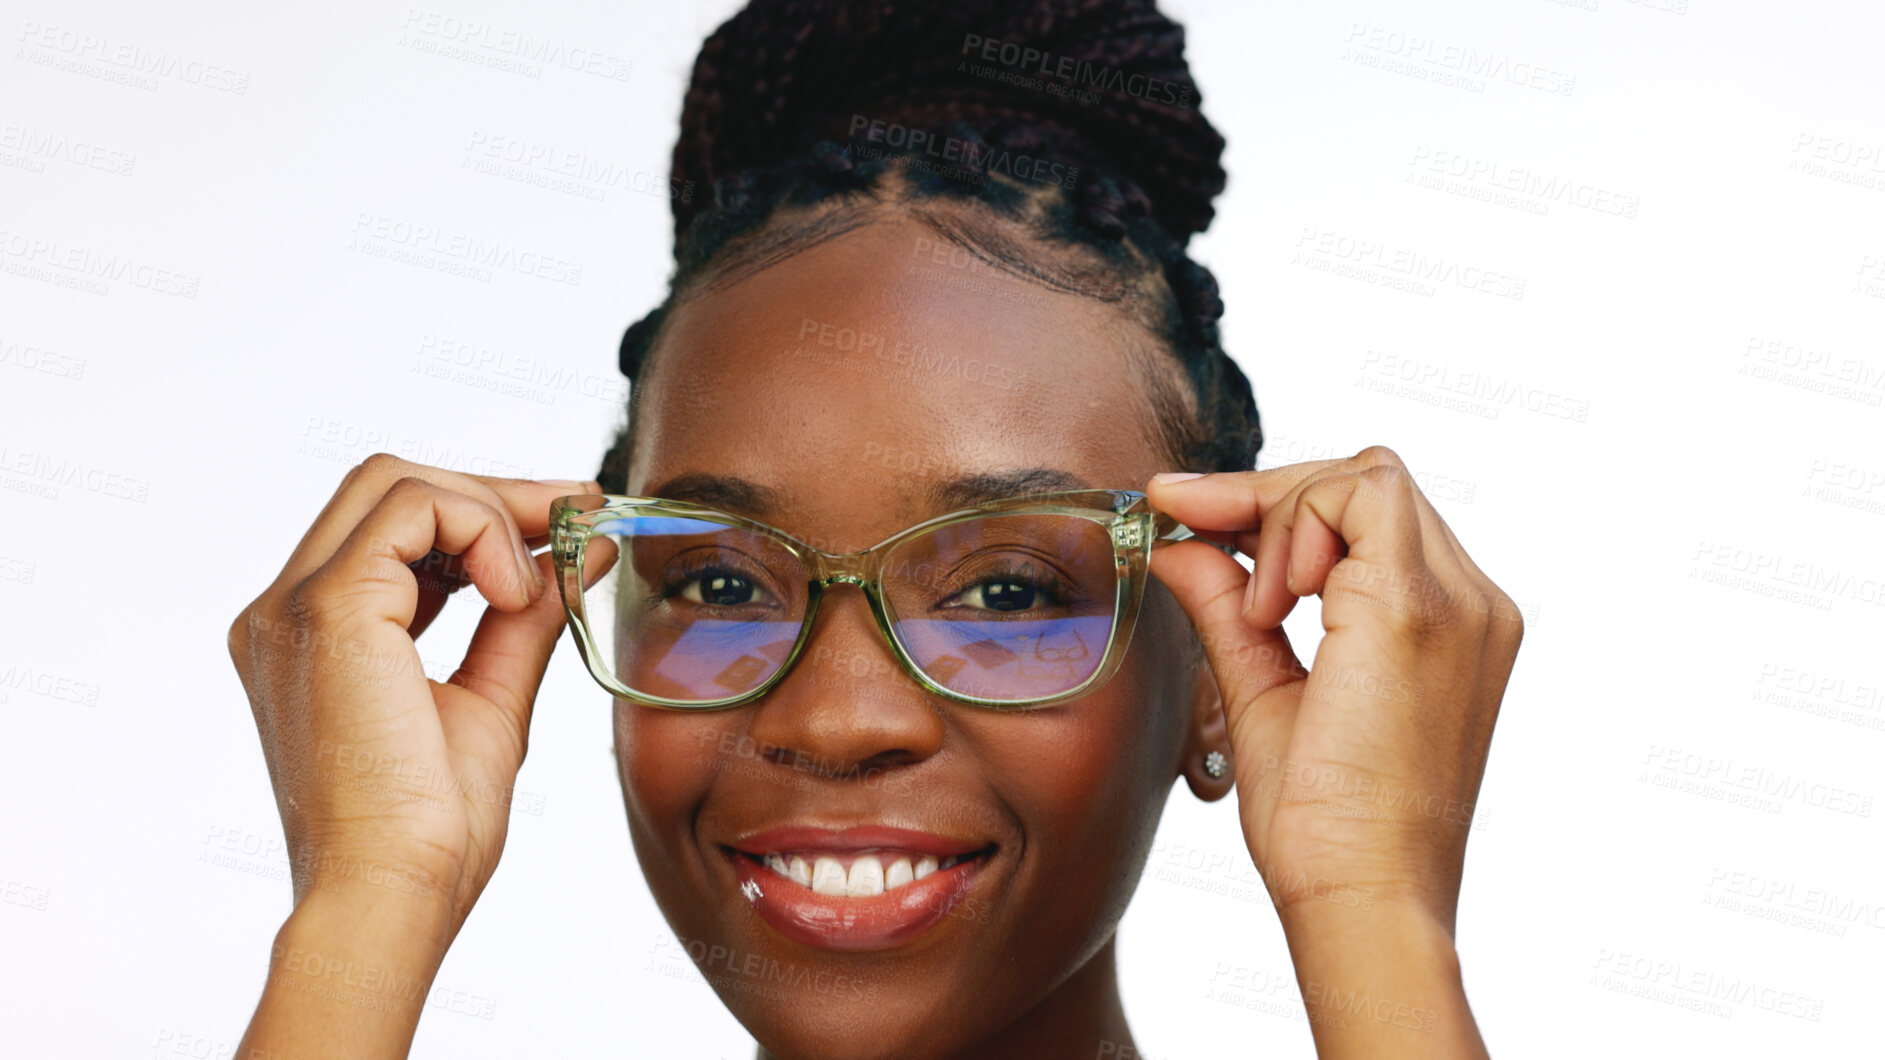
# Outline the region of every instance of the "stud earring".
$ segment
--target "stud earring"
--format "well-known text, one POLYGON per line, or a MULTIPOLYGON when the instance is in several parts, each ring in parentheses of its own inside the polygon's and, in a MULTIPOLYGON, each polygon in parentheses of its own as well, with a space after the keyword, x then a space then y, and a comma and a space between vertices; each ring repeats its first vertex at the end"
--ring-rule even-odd
POLYGON ((1206 754, 1204 761, 1204 767, 1207 774, 1214 779, 1222 778, 1227 771, 1227 758, 1222 752, 1214 750, 1206 754))

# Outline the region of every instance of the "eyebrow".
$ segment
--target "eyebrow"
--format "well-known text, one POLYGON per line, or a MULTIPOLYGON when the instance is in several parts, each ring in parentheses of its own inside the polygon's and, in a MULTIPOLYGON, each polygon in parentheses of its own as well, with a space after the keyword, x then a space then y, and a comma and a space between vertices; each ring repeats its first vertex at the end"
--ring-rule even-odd
POLYGON ((779 491, 738 477, 691 472, 674 477, 648 491, 648 496, 697 504, 725 511, 759 517, 771 517, 785 508, 779 491))
POLYGON ((1093 488, 1083 479, 1067 471, 1055 468, 1038 467, 963 476, 927 487, 923 492, 936 508, 944 511, 969 507, 983 502, 1028 494, 1093 488))
MULTIPOLYGON (((971 507, 982 502, 1029 494, 1093 488, 1087 481, 1070 472, 1058 468, 1037 467, 965 475, 922 487, 921 496, 938 513, 971 507)), ((738 477, 689 471, 675 477, 650 490, 649 496, 688 502, 758 518, 773 518, 788 507, 781 491, 738 477)))

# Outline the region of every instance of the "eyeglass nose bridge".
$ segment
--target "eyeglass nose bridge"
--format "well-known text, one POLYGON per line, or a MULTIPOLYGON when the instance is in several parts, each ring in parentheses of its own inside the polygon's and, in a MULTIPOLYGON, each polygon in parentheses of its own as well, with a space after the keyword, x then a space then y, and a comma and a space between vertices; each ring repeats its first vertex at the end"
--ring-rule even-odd
POLYGON ((852 585, 870 594, 872 584, 881 574, 882 555, 877 547, 849 553, 835 554, 816 549, 801 549, 799 559, 804 563, 811 581, 822 590, 841 584, 852 585))
POLYGON ((768 687, 781 681, 800 659, 801 650, 814 637, 826 591, 836 585, 850 585, 859 589, 874 620, 886 651, 898 670, 921 686, 940 691, 907 653, 891 629, 891 620, 876 582, 881 573, 881 555, 875 548, 864 551, 840 555, 814 550, 800 556, 809 569, 811 590, 799 647, 778 674, 768 683, 768 687))

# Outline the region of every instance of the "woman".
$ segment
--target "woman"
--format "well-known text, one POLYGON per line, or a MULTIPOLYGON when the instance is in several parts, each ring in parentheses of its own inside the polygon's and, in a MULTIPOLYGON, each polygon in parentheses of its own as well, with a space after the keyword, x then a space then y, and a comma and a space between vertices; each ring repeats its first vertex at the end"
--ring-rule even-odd
MULTIPOLYGON (((669 925, 766 1057, 1134 1057, 1117 989, 1113 941, 1175 778, 1208 801, 1236 792, 1245 841, 1280 913, 1321 1056, 1483 1055, 1451 939, 1471 805, 1522 626, 1511 603, 1468 557, 1391 450, 1252 472, 1261 435, 1249 385, 1218 345, 1216 284, 1183 247, 1211 218, 1223 142, 1198 111, 1178 29, 1145 0, 936 3, 916 15, 881 3, 756 0, 706 42, 687 97, 672 178, 712 193, 674 199, 678 262, 667 302, 627 331, 621 364, 633 383, 628 422, 595 481, 529 482, 467 476, 378 456, 351 471, 279 576, 233 624, 229 646, 254 708, 295 864, 295 894, 242 1055, 404 1056, 427 985, 498 862, 537 687, 582 582, 632 588, 610 604, 619 627, 584 646, 592 672, 615 691, 615 745, 634 847, 669 925), (1050 491, 1131 490, 1205 540, 1097 539, 1104 560, 1081 575, 1077 523, 1005 550, 1029 561, 972 574, 940 595, 942 535, 897 536, 944 513, 1050 491), (592 493, 682 501, 647 518, 744 534, 746 568, 646 570, 642 535, 617 533, 603 562, 531 554, 549 540, 551 502, 592 493), (770 608, 787 637, 706 677, 670 667, 679 643, 649 631, 678 614, 720 616, 696 663, 770 608), (426 681, 413 643, 453 589, 470 582, 490 605, 450 682, 426 681), (1035 630, 1033 671, 988 637, 976 662, 919 647, 919 628, 1035 630), (1306 669, 1280 629, 1296 599, 1321 595, 1327 636, 1306 669), (1054 643, 1030 619, 1098 598, 1098 638, 1054 643), (1115 575, 1136 585, 1137 616, 1107 595, 1115 575), (1109 675, 1097 663, 1110 629, 1126 647, 1109 675)), ((566 503, 569 514, 632 510, 589 496, 566 503)))

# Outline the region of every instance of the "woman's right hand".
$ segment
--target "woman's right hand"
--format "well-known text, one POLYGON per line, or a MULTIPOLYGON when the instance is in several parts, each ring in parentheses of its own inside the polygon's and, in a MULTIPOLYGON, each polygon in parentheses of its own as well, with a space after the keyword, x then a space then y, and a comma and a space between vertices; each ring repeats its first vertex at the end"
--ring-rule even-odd
POLYGON ((369 908, 424 909, 417 921, 433 924, 434 967, 491 876, 504 845, 515 778, 524 757, 533 700, 564 622, 547 555, 532 558, 529 548, 546 540, 549 502, 563 494, 599 492, 594 482, 534 482, 459 474, 378 454, 351 470, 272 584, 238 615, 229 632, 229 649, 251 704, 284 827, 298 915, 314 896, 334 895, 326 920, 346 924, 369 908), (452 591, 469 582, 489 605, 456 672, 444 684, 427 679, 415 642, 452 591))

